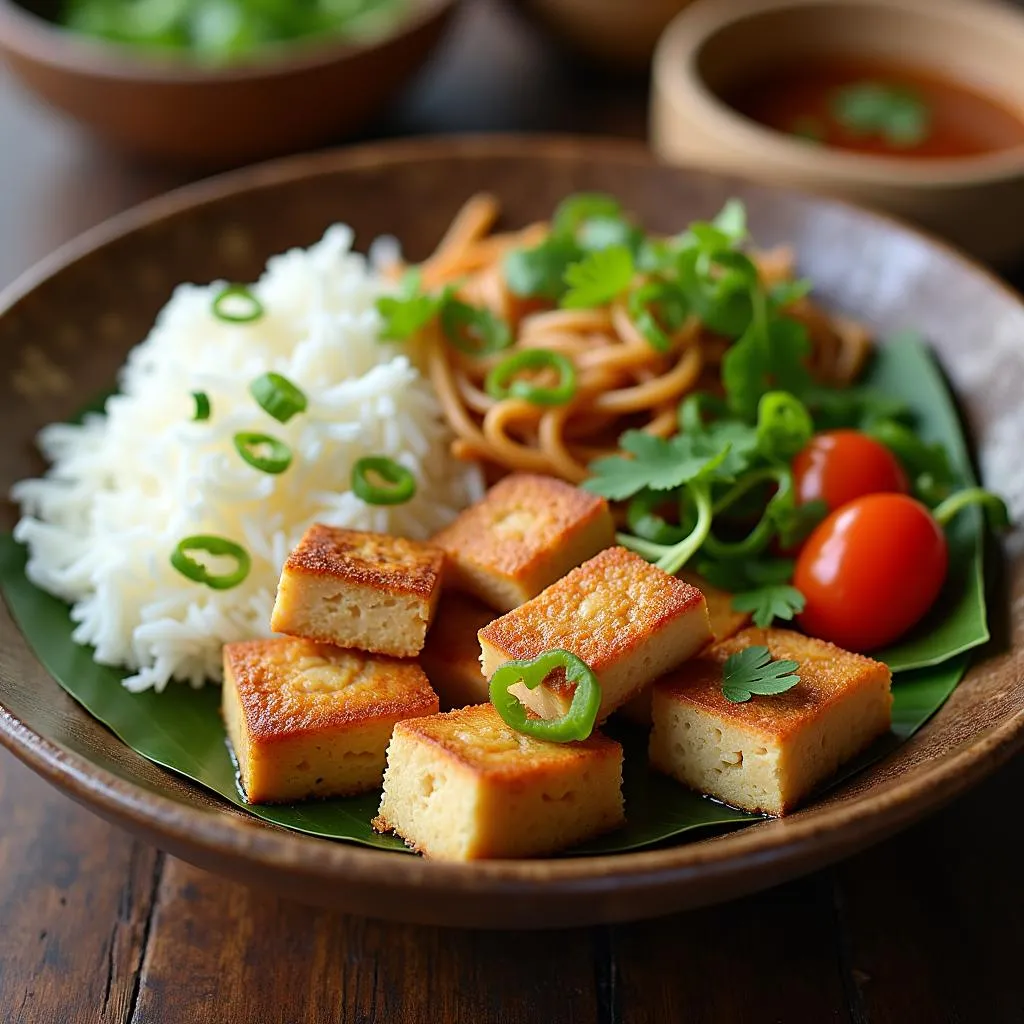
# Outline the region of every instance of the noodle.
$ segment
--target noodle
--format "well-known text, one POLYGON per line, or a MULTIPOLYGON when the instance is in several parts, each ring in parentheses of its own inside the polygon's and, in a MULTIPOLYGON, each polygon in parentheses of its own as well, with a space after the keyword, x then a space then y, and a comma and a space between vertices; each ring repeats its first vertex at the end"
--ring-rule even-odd
MULTIPOLYGON (((718 368, 732 341, 710 330, 692 315, 667 338, 667 351, 660 351, 647 340, 622 302, 597 309, 549 309, 539 300, 523 299, 508 288, 502 262, 509 251, 543 243, 550 226, 535 223, 519 231, 490 234, 501 212, 495 196, 482 194, 472 197, 457 214, 435 251, 420 267, 423 285, 432 289, 454 288, 461 299, 487 310, 511 325, 513 344, 497 353, 475 357, 448 346, 437 324, 424 330, 428 369, 445 416, 455 436, 451 449, 456 458, 485 461, 496 472, 521 471, 547 473, 577 484, 587 477, 589 461, 617 452, 620 433, 632 427, 665 438, 678 430, 677 407, 681 399, 696 388, 720 388, 718 368), (536 404, 519 397, 492 398, 485 387, 486 374, 509 354, 544 349, 569 359, 576 371, 575 393, 567 403, 555 406, 536 404)), ((865 328, 844 318, 828 316, 805 297, 788 303, 785 314, 806 326, 812 349, 807 365, 818 381, 846 385, 858 376, 871 347, 865 328)), ((795 258, 791 248, 780 247, 751 255, 766 288, 792 280, 795 258)), ((544 368, 532 383, 541 387, 556 386, 557 373, 544 368)))

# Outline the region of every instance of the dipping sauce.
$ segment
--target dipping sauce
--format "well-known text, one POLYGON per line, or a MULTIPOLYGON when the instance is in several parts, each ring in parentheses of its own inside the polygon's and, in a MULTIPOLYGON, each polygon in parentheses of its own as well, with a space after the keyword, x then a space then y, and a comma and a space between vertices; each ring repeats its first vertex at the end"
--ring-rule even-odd
POLYGON ((967 86, 927 71, 872 61, 839 58, 781 68, 725 91, 720 98, 740 113, 772 129, 805 139, 809 143, 874 155, 937 159, 974 156, 1024 145, 1024 116, 967 86))

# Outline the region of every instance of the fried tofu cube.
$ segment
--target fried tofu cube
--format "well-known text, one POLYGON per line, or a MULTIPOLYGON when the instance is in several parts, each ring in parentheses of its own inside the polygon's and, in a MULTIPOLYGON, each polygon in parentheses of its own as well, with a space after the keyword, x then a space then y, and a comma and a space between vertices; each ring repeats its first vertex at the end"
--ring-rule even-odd
POLYGON ((446 592, 441 597, 435 617, 419 660, 441 702, 442 709, 447 710, 489 701, 488 681, 481 668, 477 631, 495 618, 493 611, 473 598, 459 592, 446 592))
POLYGON ((289 802, 314 797, 352 795, 379 787, 385 766, 387 747, 395 722, 436 713, 440 703, 417 663, 324 645, 308 640, 284 637, 226 644, 223 651, 222 711, 247 799, 251 803, 289 802))
POLYGON ((447 553, 451 585, 471 594, 496 610, 508 611, 527 601, 597 552, 614 544, 615 528, 607 501, 555 478, 531 474, 513 474, 496 483, 482 500, 462 512, 452 524, 432 538, 447 553))
POLYGON ((595 731, 586 741, 561 744, 541 741, 510 729, 491 704, 484 704, 398 724, 390 744, 379 815, 373 826, 380 831, 394 830, 410 846, 430 858, 453 861, 537 856, 554 853, 616 828, 624 822, 621 745, 595 731))
MULTIPOLYGON (((677 575, 686 582, 700 590, 704 595, 708 610, 712 641, 719 641, 730 637, 749 624, 751 617, 750 613, 735 611, 732 607, 732 594, 713 586, 697 574, 684 569, 677 575)), ((630 721, 649 727, 651 723, 651 691, 648 687, 622 707, 621 714, 630 721)))
MULTIPOLYGON (((701 591, 662 571, 623 547, 606 549, 543 591, 539 596, 485 626, 479 633, 484 674, 489 678, 502 663, 515 659, 531 659, 552 648, 566 649, 583 660, 597 676, 602 692, 599 722, 658 678, 694 654, 711 639, 706 603, 701 591)), ((511 690, 528 708, 546 719, 566 713, 575 687, 555 675, 532 691, 519 683, 511 690)))
POLYGON ((842 765, 891 727, 891 673, 885 664, 789 630, 750 628, 712 647, 654 685, 650 758, 654 767, 693 788, 741 809, 779 816, 787 813, 842 765), (767 646, 774 660, 791 659, 799 663, 800 682, 789 691, 769 696, 756 696, 741 704, 728 701, 722 692, 723 666, 730 656, 753 644, 767 646))
POLYGON ((440 593, 445 554, 438 547, 390 536, 313 524, 284 564, 271 620, 273 631, 341 646, 400 657, 413 657, 421 651, 440 593))

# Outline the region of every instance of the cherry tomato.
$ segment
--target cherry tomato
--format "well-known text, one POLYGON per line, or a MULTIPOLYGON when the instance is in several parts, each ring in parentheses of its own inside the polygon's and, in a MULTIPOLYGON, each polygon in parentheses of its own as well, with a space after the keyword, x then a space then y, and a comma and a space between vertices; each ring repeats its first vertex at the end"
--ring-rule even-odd
POLYGON ((836 430, 818 434, 793 458, 793 468, 797 500, 801 505, 814 500, 823 500, 831 511, 863 495, 888 492, 909 493, 908 480, 898 460, 887 447, 864 434, 854 430, 836 430))
POLYGON ((936 599, 947 573, 948 553, 944 532, 925 506, 903 494, 872 494, 855 499, 830 514, 811 534, 798 557, 793 583, 805 596, 806 606, 798 621, 806 632, 854 651, 869 651, 891 643, 919 621, 936 599))

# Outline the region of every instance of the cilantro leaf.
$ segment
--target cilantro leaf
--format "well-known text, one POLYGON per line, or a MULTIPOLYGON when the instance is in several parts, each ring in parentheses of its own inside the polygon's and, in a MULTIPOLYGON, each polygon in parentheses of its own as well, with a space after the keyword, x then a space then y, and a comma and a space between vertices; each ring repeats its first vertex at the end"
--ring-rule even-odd
POLYGON ((445 296, 441 303, 440 316, 442 329, 447 339, 455 348, 469 355, 487 355, 501 350, 512 344, 513 339, 510 325, 488 309, 467 304, 450 296, 445 296))
POLYGON ((785 390, 799 397, 810 384, 810 375, 804 363, 810 347, 806 328, 798 322, 785 317, 771 319, 763 330, 754 322, 739 340, 731 346, 723 358, 721 373, 730 408, 744 418, 755 420, 761 396, 771 389, 785 390))
POLYGON ((767 584, 758 588, 735 594, 732 600, 732 608, 737 611, 752 612, 755 625, 764 628, 770 626, 775 619, 792 620, 795 614, 802 612, 807 601, 800 590, 788 584, 767 584))
POLYGON ((397 341, 406 340, 423 328, 438 313, 442 299, 420 292, 420 273, 413 268, 404 275, 397 295, 379 297, 375 304, 383 323, 379 336, 380 340, 397 341))
POLYGON ((581 250, 572 238, 556 235, 552 235, 533 248, 511 250, 506 256, 503 265, 506 282, 509 288, 514 294, 524 297, 535 297, 557 300, 561 298, 565 291, 564 279, 567 268, 582 257, 581 250))
POLYGON ((721 477, 729 452, 728 446, 718 448, 704 436, 679 435, 668 440, 634 430, 625 432, 620 439, 620 447, 633 458, 617 455, 598 459, 589 465, 593 476, 581 485, 588 490, 613 500, 629 498, 646 488, 655 491, 669 491, 691 481, 721 477))
POLYGON ((714 586, 733 594, 754 590, 767 586, 786 584, 792 579, 795 563, 790 559, 777 559, 758 561, 748 559, 719 561, 703 558, 697 564, 696 569, 698 573, 714 586))
POLYGON ((613 196, 603 193, 578 193, 566 197, 555 210, 552 220, 552 232, 557 235, 565 235, 574 236, 578 229, 588 220, 599 218, 621 219, 622 211, 621 205, 613 196))
POLYGON ((803 403, 797 398, 785 391, 771 391, 762 395, 758 403, 756 436, 758 451, 770 461, 788 463, 803 449, 814 435, 814 426, 810 415, 803 403))
POLYGON ((571 288, 562 298, 561 305, 566 308, 585 308, 603 305, 612 301, 621 293, 627 290, 632 282, 635 270, 632 254, 628 248, 620 245, 588 254, 583 260, 572 264, 566 269, 564 280, 571 288))
POLYGON ((598 251, 616 246, 625 246, 635 256, 639 251, 645 237, 641 230, 624 219, 617 217, 601 216, 591 218, 583 222, 576 234, 576 241, 580 249, 586 252, 598 251))
POLYGON ((712 221, 713 226, 725 235, 732 243, 737 244, 743 241, 747 236, 747 226, 745 205, 741 200, 734 198, 729 198, 721 210, 712 221))
POLYGON ((919 144, 927 138, 931 128, 931 109, 915 92, 899 86, 869 80, 851 84, 837 91, 832 100, 832 112, 835 119, 850 132, 860 135, 880 135, 893 146, 908 147, 919 144))
POLYGON ((910 413, 905 403, 868 387, 848 386, 843 388, 813 387, 803 396, 819 431, 847 427, 865 429, 881 419, 904 420, 910 413))
POLYGON ((784 692, 795 686, 800 680, 800 676, 793 673, 800 667, 797 662, 790 660, 773 661, 767 646, 755 645, 746 648, 730 656, 723 665, 722 693, 730 702, 739 703, 749 701, 753 695, 772 695, 784 692))

